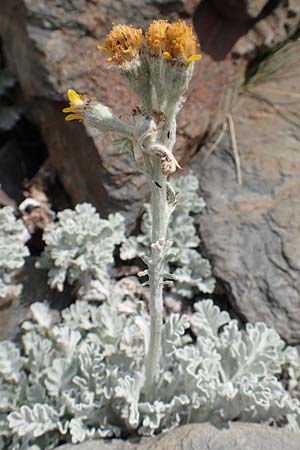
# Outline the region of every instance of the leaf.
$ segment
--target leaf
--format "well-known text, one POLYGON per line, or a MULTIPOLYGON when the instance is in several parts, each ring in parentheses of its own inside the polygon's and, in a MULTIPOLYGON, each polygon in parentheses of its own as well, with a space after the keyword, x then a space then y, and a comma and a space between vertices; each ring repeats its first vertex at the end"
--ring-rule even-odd
POLYGON ((114 408, 119 412, 120 416, 127 424, 129 429, 131 428, 135 429, 138 426, 140 418, 139 414, 138 405, 142 378, 140 374, 136 373, 133 377, 127 375, 123 378, 119 379, 115 388, 114 399, 114 408))
POLYGON ((284 349, 283 356, 284 356, 287 369, 289 377, 289 382, 288 380, 289 388, 290 390, 297 389, 299 390, 300 384, 300 357, 299 348, 289 346, 284 349))
POLYGON ((251 324, 246 324, 246 328, 243 334, 243 339, 239 346, 239 360, 240 366, 234 377, 236 379, 248 373, 259 377, 272 373, 272 374, 280 372, 284 359, 283 355, 284 343, 279 336, 274 330, 270 329, 263 323, 259 322, 253 325, 251 324))
POLYGON ((128 260, 136 258, 141 253, 143 253, 143 246, 140 245, 136 237, 134 236, 129 236, 123 243, 120 249, 120 256, 122 260, 128 260))
POLYGON ((1 413, 6 412, 5 413, 9 412, 16 406, 18 398, 19 392, 19 385, 15 384, 4 383, 3 380, 0 386, 0 415, 1 417, 1 413))
POLYGON ((83 347, 78 356, 79 362, 80 372, 81 376, 85 378, 88 383, 91 384, 98 381, 100 377, 104 377, 105 371, 104 356, 99 347, 92 343, 91 344, 87 344, 83 347))
POLYGON ((139 404, 139 410, 143 418, 142 425, 143 426, 139 429, 139 433, 147 436, 153 435, 155 431, 159 429, 162 420, 166 415, 166 413, 170 407, 169 405, 163 402, 159 401, 154 401, 154 403, 152 404, 148 402, 144 402, 139 404))
POLYGON ((89 428, 83 424, 82 420, 80 419, 73 418, 70 422, 69 426, 70 432, 72 439, 72 443, 76 444, 92 438, 94 437, 96 430, 95 428, 89 428))
POLYGON ((47 371, 47 375, 45 381, 45 385, 50 396, 58 397, 61 392, 66 388, 67 388, 72 381, 76 373, 76 369, 74 365, 70 365, 65 359, 61 358, 56 358, 53 362, 51 367, 49 367, 47 371))
POLYGON ((80 329, 86 331, 90 329, 94 328, 95 324, 91 321, 91 311, 96 308, 91 305, 86 301, 82 301, 78 300, 73 304, 71 304, 69 308, 64 309, 62 312, 63 323, 67 326, 72 329, 80 329))
POLYGON ((185 315, 181 316, 178 314, 171 314, 166 321, 163 328, 162 335, 162 343, 163 357, 168 358, 171 354, 175 352, 176 348, 183 344, 182 338, 184 334, 190 325, 190 321, 189 317, 185 315))
POLYGON ((2 341, 0 344, 0 375, 2 375, 5 380, 17 383, 20 381, 21 370, 23 365, 23 360, 20 355, 20 352, 16 345, 9 341, 2 341))
POLYGON ((67 279, 70 284, 79 283, 82 288, 97 295, 97 291, 89 286, 96 279, 98 283, 107 280, 108 267, 113 263, 113 253, 116 245, 119 245, 123 241, 125 229, 124 218, 118 213, 109 215, 108 219, 101 219, 95 208, 91 204, 85 203, 76 205, 75 210, 66 209, 57 214, 58 222, 49 224, 45 229, 43 237, 46 244, 45 252, 43 252, 39 266, 47 266, 49 270, 49 277, 48 281, 51 287, 62 291, 67 279))
POLYGON ((229 315, 226 311, 221 312, 217 306, 213 304, 212 300, 204 300, 200 302, 197 302, 194 306, 195 312, 192 317, 192 323, 193 329, 197 336, 205 336, 214 338, 218 338, 219 329, 230 321, 229 315))
POLYGON ((47 397, 45 387, 40 384, 35 384, 31 386, 28 389, 27 397, 29 402, 33 404, 38 403, 46 403, 47 401, 47 397))
POLYGON ((53 430, 57 428, 58 419, 58 415, 57 411, 53 408, 46 404, 35 404, 32 408, 26 405, 21 406, 20 410, 9 414, 8 419, 9 426, 13 432, 21 436, 30 435, 28 436, 38 437, 49 431, 53 430))
POLYGON ((87 339, 90 342, 94 342, 102 347, 106 350, 107 354, 111 354, 115 352, 122 335, 123 329, 124 320, 124 316, 118 315, 116 307, 114 305, 107 303, 103 303, 100 307, 91 311, 91 315, 94 326, 94 330, 89 332, 87 339))
POLYGON ((48 306, 40 302, 39 302, 32 304, 30 308, 33 315, 34 319, 38 324, 40 327, 46 330, 49 330, 51 326, 52 322, 52 315, 48 306))
POLYGON ((9 206, 0 208, 0 298, 13 297, 17 297, 20 293, 22 286, 20 285, 16 286, 13 281, 13 277, 15 270, 20 268, 24 265, 25 257, 29 255, 29 251, 25 244, 30 236, 28 231, 21 220, 17 220, 14 214, 14 209, 9 206))
POLYGON ((30 331, 23 335, 22 340, 25 354, 28 355, 28 365, 30 368, 31 376, 34 380, 37 376, 37 382, 40 371, 42 372, 52 363, 54 350, 51 341, 45 337, 41 336, 34 329, 30 331))
POLYGON ((82 337, 80 332, 71 329, 65 326, 55 326, 53 329, 53 336, 55 336, 57 344, 59 345, 62 351, 65 356, 67 361, 71 361, 74 355, 78 350, 78 344, 82 337))
POLYGON ((211 275, 211 267, 209 261, 205 259, 203 259, 197 251, 191 249, 181 253, 180 267, 174 271, 174 275, 177 281, 176 286, 176 291, 184 297, 191 298, 193 295, 193 288, 197 288, 200 292, 207 293, 213 293, 215 286, 215 279, 211 275))

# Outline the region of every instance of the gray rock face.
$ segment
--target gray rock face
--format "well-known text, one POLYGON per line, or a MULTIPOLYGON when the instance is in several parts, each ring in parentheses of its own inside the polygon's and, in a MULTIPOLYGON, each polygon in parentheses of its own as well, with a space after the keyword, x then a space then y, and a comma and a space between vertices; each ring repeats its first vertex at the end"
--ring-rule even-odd
POLYGON ((287 36, 291 36, 298 29, 300 17, 300 0, 287 0, 283 2, 276 0, 201 0, 197 8, 194 20, 203 50, 217 60, 221 60, 232 51, 235 55, 251 57, 262 49, 270 49, 285 40, 287 36))
POLYGON ((212 2, 217 11, 225 17, 241 21, 242 20, 248 20, 251 18, 255 18, 259 16, 263 9, 267 4, 269 0, 212 0, 212 2))
POLYGON ((297 29, 299 25, 300 15, 300 0, 287 0, 284 2, 274 0, 270 2, 266 2, 262 0, 248 1, 248 13, 256 19, 256 23, 249 31, 247 35, 242 37, 237 43, 234 49, 234 52, 240 55, 250 54, 257 51, 260 47, 267 48, 271 48, 284 41, 287 35, 292 35, 297 29), (260 9, 263 3, 265 3, 266 8, 260 9))
POLYGON ((299 103, 295 102, 294 92, 299 92, 300 85, 299 68, 299 55, 296 60, 290 62, 289 73, 282 71, 278 81, 268 81, 253 88, 250 95, 242 95, 233 117, 241 161, 243 184, 238 185, 230 135, 227 129, 226 136, 216 150, 205 158, 204 148, 194 162, 193 169, 198 174, 203 196, 207 203, 207 208, 201 219, 201 235, 211 261, 214 274, 225 290, 234 309, 248 321, 263 321, 275 329, 290 343, 300 343, 300 151, 300 116, 299 103), (286 94, 283 100, 282 91, 286 94))
POLYGON ((29 307, 34 302, 47 300, 51 307, 59 310, 68 306, 73 298, 70 288, 65 289, 62 294, 57 291, 50 288, 47 283, 47 271, 44 269, 35 269, 36 257, 30 257, 26 259, 24 267, 15 274, 16 283, 20 283, 23 285, 21 296, 17 298, 9 300, 0 300, 0 340, 11 339, 13 340, 20 331, 20 324, 26 320, 32 317, 29 307))
POLYGON ((300 450, 300 435, 281 429, 276 429, 262 425, 250 424, 234 423, 227 429, 220 430, 209 424, 186 425, 175 430, 154 438, 143 438, 137 443, 119 440, 105 441, 96 440, 83 443, 75 446, 70 444, 59 447, 58 450, 147 450, 285 450, 300 450))

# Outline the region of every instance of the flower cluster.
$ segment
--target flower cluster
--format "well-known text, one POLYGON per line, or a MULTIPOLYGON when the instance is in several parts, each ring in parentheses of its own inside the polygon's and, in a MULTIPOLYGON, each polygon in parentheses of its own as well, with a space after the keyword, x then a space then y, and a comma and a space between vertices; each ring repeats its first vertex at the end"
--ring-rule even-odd
POLYGON ((153 20, 145 34, 145 44, 143 47, 143 34, 141 29, 136 29, 131 26, 119 25, 113 24, 113 29, 107 36, 104 46, 98 46, 98 49, 105 52, 109 57, 108 61, 114 62, 118 65, 123 65, 137 57, 148 52, 151 56, 162 57, 169 61, 178 62, 185 65, 189 64, 194 61, 201 59, 201 55, 196 53, 197 49, 196 39, 193 33, 192 26, 188 26, 185 21, 178 21, 173 24, 166 20, 153 20))
POLYGON ((201 59, 201 55, 196 53, 197 49, 196 39, 193 33, 192 26, 188 26, 184 21, 179 21, 171 25, 167 20, 154 20, 145 34, 147 48, 151 56, 161 57, 161 56, 167 60, 184 64, 190 64, 190 63, 201 59))
POLYGON ((109 57, 108 61, 110 61, 121 65, 133 59, 138 55, 142 48, 142 28, 136 29, 131 26, 113 24, 113 29, 107 36, 104 46, 99 45, 98 49, 106 53, 109 57))
MULTIPOLYGON (((103 45, 97 47, 108 56, 108 61, 120 69, 121 74, 132 90, 138 97, 146 111, 161 111, 166 114, 170 110, 174 113, 188 85, 193 69, 193 62, 201 59, 201 55, 197 53, 198 45, 191 26, 184 21, 178 21, 174 23, 163 19, 154 20, 144 35, 141 28, 126 25, 114 24, 103 45), (151 86, 154 86, 156 99, 153 100, 153 94, 151 86), (174 98, 170 109, 170 96, 174 98), (169 91, 174 91, 171 96, 169 91)), ((67 94, 71 105, 62 111, 69 113, 66 117, 67 121, 73 120, 86 121, 89 110, 101 110, 102 114, 105 107, 86 95, 77 93, 70 88, 67 94)), ((95 114, 92 114, 94 127, 95 124, 95 114)), ((105 119, 109 113, 105 109, 105 119)), ((97 123, 101 125, 99 119, 97 123)))

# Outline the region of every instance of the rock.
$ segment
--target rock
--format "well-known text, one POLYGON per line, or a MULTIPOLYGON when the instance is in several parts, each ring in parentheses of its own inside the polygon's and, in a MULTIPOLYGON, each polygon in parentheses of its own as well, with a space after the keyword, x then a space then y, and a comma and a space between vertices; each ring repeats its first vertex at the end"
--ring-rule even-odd
MULTIPOLYGON (((254 19, 258 17, 269 2, 269 0, 213 0, 211 2, 214 6, 217 12, 223 16, 232 20, 244 21, 248 21, 250 19, 254 19)), ((274 1, 271 3, 275 3, 274 1)))
POLYGON ((26 259, 24 267, 16 275, 16 283, 21 283, 23 287, 20 297, 7 301, 4 300, 0 301, 0 341, 6 339, 14 340, 20 331, 20 324, 31 317, 30 304, 40 301, 46 301, 53 308, 60 310, 68 306, 74 299, 70 286, 61 293, 50 288, 47 283, 47 270, 37 269, 34 266, 36 261, 36 257, 30 257, 26 259))
POLYGON ((262 12, 258 18, 252 29, 250 29, 248 34, 242 37, 236 44, 232 52, 241 56, 256 54, 260 48, 264 50, 270 49, 283 42, 288 37, 296 33, 299 27, 300 19, 300 0, 288 0, 284 2, 279 2, 275 0, 269 4, 271 8, 266 8, 265 13, 262 12), (273 4, 275 8, 271 9, 273 4))
POLYGON ((15 205, 20 203, 24 197, 24 181, 32 178, 36 171, 43 162, 46 150, 41 138, 39 131, 34 125, 26 120, 22 117, 7 133, 1 135, 0 146, 0 187, 3 191, 0 197, 0 203, 15 205))
POLYGON ((16 200, 20 200, 22 197, 22 183, 24 179, 24 159, 21 149, 16 141, 12 139, 4 144, 0 149, 0 175, 2 195, 1 196, 1 204, 9 204, 14 207, 16 200))
POLYGON ((100 440, 88 441, 81 444, 73 445, 69 444, 58 447, 58 450, 147 450, 238 450, 280 450, 284 449, 293 450, 299 450, 299 435, 282 429, 273 428, 262 425, 242 423, 232 423, 229 428, 220 430, 209 424, 201 424, 185 425, 165 434, 152 438, 142 438, 138 443, 133 440, 125 441, 115 439, 111 440, 100 440))
POLYGON ((204 53, 205 52, 216 60, 222 60, 231 52, 236 56, 243 56, 249 59, 255 57, 257 54, 267 50, 281 43, 288 37, 296 33, 299 26, 300 18, 300 0, 287 0, 283 2, 276 0, 269 1, 265 0, 202 0, 196 9, 194 20, 195 24, 204 53))
POLYGON ((159 8, 161 17, 167 14, 178 14, 183 16, 192 15, 199 1, 200 0, 147 0, 147 2, 157 6, 159 8))
MULTIPOLYGON (((196 1, 181 1, 176 2, 158 1, 146 2, 142 0, 100 1, 77 0, 72 3, 48 0, 3 0, 0 5, 0 33, 7 64, 18 80, 27 103, 30 116, 41 129, 50 157, 50 161, 74 203, 90 201, 104 214, 121 209, 130 221, 134 220, 148 190, 144 188, 145 179, 133 171, 129 158, 121 154, 111 143, 112 136, 100 134, 91 136, 80 123, 65 123, 61 108, 66 105, 66 90, 71 87, 102 99, 120 115, 125 117, 136 103, 116 71, 109 69, 104 56, 95 48, 105 37, 113 21, 146 27, 152 19, 166 15, 173 19, 192 12, 195 7, 196 1)), ((188 95, 188 100, 180 116, 177 155, 183 164, 194 154, 199 141, 207 132, 219 111, 219 101, 235 70, 230 58, 219 63, 214 62, 207 56, 198 65, 188 95)))
POLYGON ((222 61, 227 57, 238 40, 247 33, 250 27, 248 21, 242 20, 234 20, 220 14, 216 8, 213 2, 205 0, 201 1, 196 9, 194 17, 194 23, 203 51, 217 61, 222 61))
POLYGON ((240 155, 243 184, 238 185, 230 135, 228 128, 225 137, 213 153, 207 155, 204 147, 192 164, 192 168, 199 178, 202 194, 208 206, 200 219, 201 237, 208 256, 211 261, 214 275, 227 294, 232 307, 246 320, 251 322, 264 321, 290 343, 300 343, 300 204, 299 200, 300 186, 300 115, 298 94, 300 87, 299 43, 295 42, 273 57, 278 69, 272 74, 270 66, 257 74, 250 83, 248 90, 241 96, 236 109, 232 116, 240 155))

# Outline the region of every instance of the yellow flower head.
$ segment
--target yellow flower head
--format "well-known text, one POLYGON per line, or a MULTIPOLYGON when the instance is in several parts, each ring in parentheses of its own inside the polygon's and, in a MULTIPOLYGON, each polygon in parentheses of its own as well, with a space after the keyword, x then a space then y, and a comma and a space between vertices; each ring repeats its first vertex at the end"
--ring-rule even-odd
POLYGON ((141 49, 142 45, 142 28, 137 29, 132 26, 121 25, 113 24, 113 27, 111 31, 107 36, 106 40, 103 46, 98 46, 98 49, 106 53, 109 57, 108 61, 114 62, 117 64, 122 65, 131 60, 135 58, 139 53, 141 49))
POLYGON ((166 41, 165 37, 167 28, 171 24, 166 20, 154 20, 150 25, 147 32, 145 34, 146 42, 148 49, 151 56, 161 56, 166 50, 166 41))
POLYGON ((63 112, 68 113, 72 113, 65 117, 66 122, 67 121, 76 120, 83 121, 83 112, 86 108, 92 99, 93 100, 95 99, 93 98, 89 98, 87 95, 83 94, 79 94, 75 91, 71 89, 70 88, 67 92, 68 100, 69 98, 70 106, 68 107, 63 109, 63 112))
POLYGON ((166 28, 165 33, 165 50, 162 55, 166 59, 172 61, 179 61, 187 65, 187 64, 201 59, 201 55, 196 53, 197 51, 197 46, 196 39, 193 33, 192 26, 188 26, 185 21, 178 21, 178 22, 171 24, 166 28))

